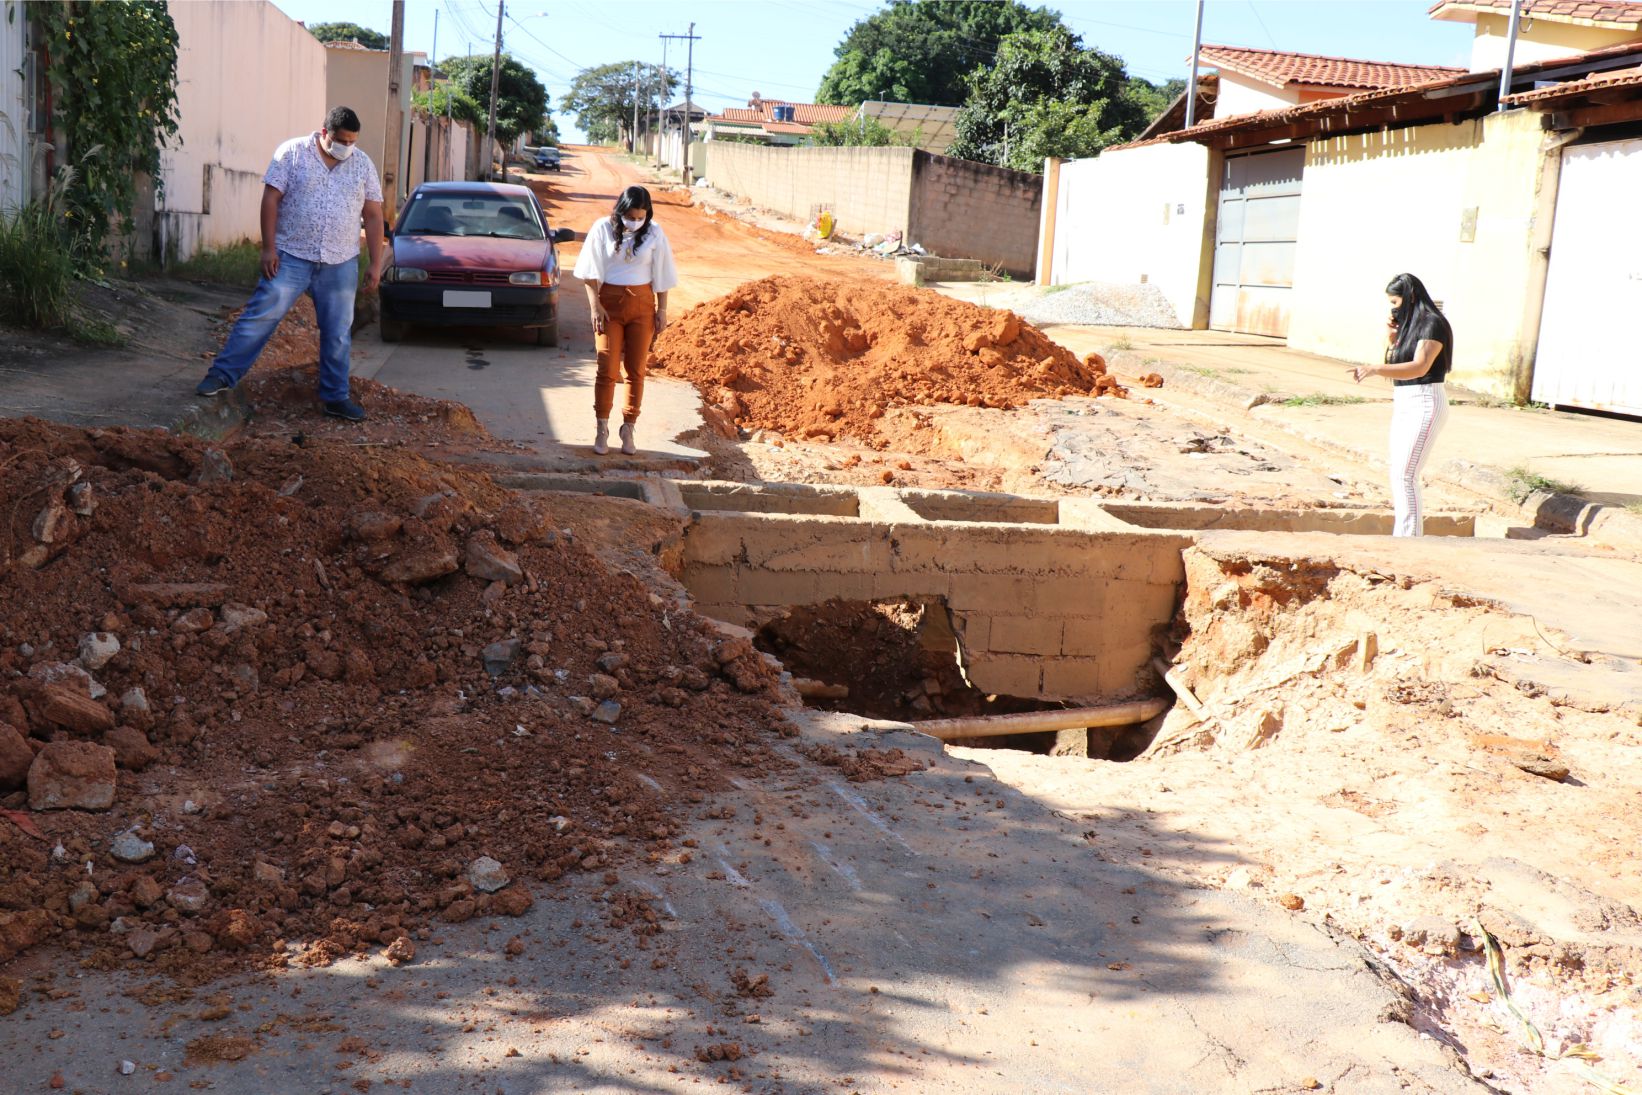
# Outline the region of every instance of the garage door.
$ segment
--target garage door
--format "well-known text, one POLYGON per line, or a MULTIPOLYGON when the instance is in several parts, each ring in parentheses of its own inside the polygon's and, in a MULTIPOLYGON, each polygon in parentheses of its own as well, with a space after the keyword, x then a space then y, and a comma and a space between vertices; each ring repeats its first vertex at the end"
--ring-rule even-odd
POLYGON ((1303 147, 1225 157, 1219 199, 1210 324, 1214 329, 1286 337, 1295 263, 1305 151, 1303 147))
POLYGON ((1532 385, 1532 399, 1549 404, 1642 415, 1642 343, 1636 336, 1638 317, 1642 315, 1642 219, 1628 202, 1642 191, 1642 138, 1625 141, 1567 147, 1563 152, 1546 291, 1532 385))

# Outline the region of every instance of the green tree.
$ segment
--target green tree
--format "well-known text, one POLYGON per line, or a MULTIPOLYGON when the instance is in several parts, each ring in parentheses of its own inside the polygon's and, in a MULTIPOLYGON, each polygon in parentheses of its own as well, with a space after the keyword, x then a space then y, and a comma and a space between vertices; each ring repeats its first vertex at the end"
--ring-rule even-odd
POLYGON ((866 100, 886 99, 890 101, 958 106, 967 98, 966 76, 977 66, 990 63, 1001 41, 1010 34, 1033 30, 1065 29, 1057 12, 1042 7, 1031 8, 1015 0, 891 0, 886 7, 854 24, 834 51, 837 59, 823 78, 816 97, 819 103, 854 105, 866 100))
MULTIPOLYGON (((543 128, 547 123, 548 93, 532 70, 504 52, 501 58, 496 127, 498 140, 509 144, 521 134, 543 128)), ((492 58, 488 55, 450 57, 439 63, 439 69, 448 75, 458 94, 470 100, 478 111, 475 123, 481 133, 488 121, 492 67, 492 58)))
MULTIPOLYGON (((465 121, 482 128, 487 122, 488 103, 484 108, 451 80, 437 85, 427 90, 416 90, 412 92, 412 109, 421 114, 437 117, 450 116, 459 121, 465 121)), ((485 92, 488 98, 488 85, 485 92)))
POLYGON ((974 70, 969 80, 970 94, 955 121, 955 140, 948 150, 952 155, 1022 170, 1039 171, 1045 157, 1088 157, 1139 132, 1150 119, 1127 89, 1129 83, 1121 59, 1097 50, 1083 48, 1077 35, 1063 29, 1012 34, 1001 43, 995 65, 974 70))
MULTIPOLYGON (((641 115, 647 112, 653 114, 660 104, 662 66, 628 61, 587 68, 576 75, 564 100, 564 112, 576 114, 578 126, 587 133, 589 141, 596 144, 613 143, 632 126, 636 97, 641 115)), ((668 86, 683 86, 678 73, 670 68, 667 73, 668 86)))
POLYGON ((388 49, 388 35, 354 23, 313 23, 308 32, 323 41, 355 41, 368 49, 388 49))
POLYGON ((898 132, 885 125, 877 118, 869 116, 864 118, 833 122, 818 123, 814 126, 805 143, 819 146, 855 146, 866 147, 911 146, 916 144, 921 134, 916 131, 910 134, 898 132))
POLYGON ((312 36, 321 42, 346 42, 356 40, 368 49, 383 50, 389 49, 389 39, 385 34, 350 22, 329 22, 307 26, 308 30, 312 36))
POLYGON ((1144 121, 1142 127, 1148 125, 1167 109, 1184 91, 1186 84, 1185 79, 1173 79, 1160 84, 1154 84, 1143 78, 1130 76, 1123 93, 1144 121))

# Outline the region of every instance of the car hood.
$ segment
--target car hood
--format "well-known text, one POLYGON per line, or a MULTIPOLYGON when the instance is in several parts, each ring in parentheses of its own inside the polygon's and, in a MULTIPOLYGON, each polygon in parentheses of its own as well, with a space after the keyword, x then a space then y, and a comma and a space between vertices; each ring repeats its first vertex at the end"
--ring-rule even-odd
POLYGON ((450 269, 515 271, 544 269, 549 250, 548 241, 481 237, 397 235, 392 240, 394 265, 426 269, 450 269))

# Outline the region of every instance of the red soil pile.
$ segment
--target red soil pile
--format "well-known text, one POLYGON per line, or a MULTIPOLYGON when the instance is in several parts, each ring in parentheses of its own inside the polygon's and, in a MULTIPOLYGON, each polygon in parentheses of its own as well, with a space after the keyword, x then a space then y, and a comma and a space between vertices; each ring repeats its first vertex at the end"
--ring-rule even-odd
POLYGON ((945 403, 1008 409, 1032 398, 1127 394, 1095 355, 1084 362, 1011 312, 986 308, 905 286, 809 277, 773 277, 742 285, 730 294, 694 308, 657 338, 653 368, 693 381, 718 410, 743 427, 775 429, 795 436, 872 438, 875 421, 892 405, 945 403))
POLYGON ((630 576, 607 570, 537 496, 513 495, 482 476, 398 450, 259 437, 214 450, 192 439, 131 430, 82 430, 26 419, 0 422, 0 773, 0 961, 54 937, 98 965, 141 959, 190 980, 243 963, 324 962, 345 953, 395 944, 406 958, 437 922, 520 913, 532 903, 528 887, 579 870, 605 873, 631 855, 670 855, 679 814, 743 765, 772 766, 767 733, 785 726, 772 699, 773 673, 744 640, 727 640, 630 576), (84 800, 84 808, 46 809, 52 797, 84 800))

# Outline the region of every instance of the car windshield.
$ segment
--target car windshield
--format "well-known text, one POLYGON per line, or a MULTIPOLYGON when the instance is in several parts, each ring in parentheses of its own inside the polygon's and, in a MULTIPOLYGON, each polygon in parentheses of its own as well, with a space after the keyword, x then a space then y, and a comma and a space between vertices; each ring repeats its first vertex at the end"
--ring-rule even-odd
POLYGON ((420 192, 414 194, 398 230, 403 235, 483 236, 535 240, 545 239, 544 227, 532 203, 524 199, 502 194, 462 193, 447 194, 420 192))

